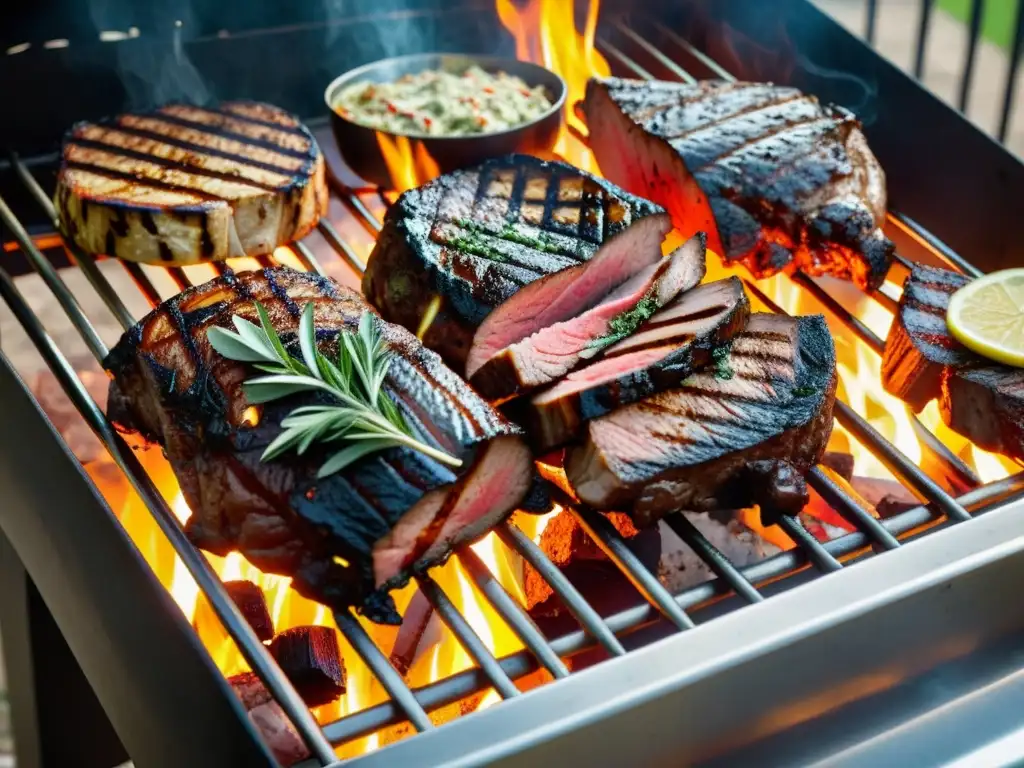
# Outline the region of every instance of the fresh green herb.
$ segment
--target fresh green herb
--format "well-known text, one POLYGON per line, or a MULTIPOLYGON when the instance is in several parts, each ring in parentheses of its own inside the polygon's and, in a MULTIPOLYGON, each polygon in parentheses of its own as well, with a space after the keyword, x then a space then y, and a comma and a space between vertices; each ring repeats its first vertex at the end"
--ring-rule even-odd
POLYGON ((729 360, 731 352, 731 345, 724 345, 726 346, 717 347, 712 351, 712 355, 715 365, 715 377, 721 380, 728 380, 733 377, 734 372, 729 364, 729 360))
POLYGON ((496 232, 476 222, 462 217, 454 222, 469 232, 479 235, 487 235, 533 248, 548 253, 560 254, 564 251, 543 231, 535 237, 526 234, 516 229, 513 224, 506 223, 500 231, 496 232))
POLYGON ((633 334, 641 325, 652 317, 659 308, 656 296, 649 292, 643 297, 631 308, 624 311, 610 320, 608 326, 608 332, 603 336, 588 343, 587 348, 582 356, 586 358, 592 357, 604 348, 633 334))
POLYGON ((357 333, 343 332, 339 333, 337 361, 332 361, 316 347, 312 302, 306 305, 300 319, 298 338, 301 360, 288 353, 271 323, 265 308, 256 301, 259 326, 235 315, 232 319, 237 332, 212 327, 207 335, 212 347, 227 359, 250 364, 267 375, 246 380, 243 387, 250 404, 261 404, 304 392, 325 392, 338 403, 304 406, 293 409, 282 421, 283 430, 264 451, 260 460, 269 461, 292 449, 301 455, 315 443, 337 443, 345 446, 329 456, 317 473, 322 478, 339 471, 366 455, 402 444, 450 466, 461 466, 461 460, 416 440, 395 403, 381 391, 389 368, 391 354, 379 333, 373 317, 368 311, 361 316, 357 333))
POLYGON ((451 246, 461 251, 486 258, 493 261, 505 262, 507 258, 505 255, 488 244, 482 239, 469 235, 459 235, 449 242, 451 246))
POLYGON ((800 386, 793 389, 793 395, 796 397, 807 397, 813 395, 817 391, 814 386, 804 385, 805 386, 800 386))

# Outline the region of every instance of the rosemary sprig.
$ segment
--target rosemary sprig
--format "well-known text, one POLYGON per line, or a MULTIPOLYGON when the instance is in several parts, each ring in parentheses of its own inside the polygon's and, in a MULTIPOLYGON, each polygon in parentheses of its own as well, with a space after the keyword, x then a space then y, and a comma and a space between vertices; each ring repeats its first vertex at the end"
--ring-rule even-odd
POLYGON ((345 446, 329 456, 317 473, 322 478, 339 471, 366 455, 402 444, 450 466, 461 466, 461 460, 416 439, 396 405, 382 390, 392 357, 369 312, 362 314, 357 333, 343 332, 339 333, 337 361, 333 361, 319 351, 316 343, 312 302, 306 305, 299 320, 298 339, 301 359, 292 356, 284 347, 264 307, 255 301, 260 326, 236 315, 232 318, 236 332, 216 327, 209 329, 208 337, 213 349, 228 359, 251 364, 266 375, 248 379, 243 386, 247 398, 251 404, 262 404, 302 392, 319 391, 328 393, 337 403, 302 406, 294 409, 282 421, 283 431, 267 447, 261 457, 261 461, 269 461, 292 449, 301 455, 316 443, 339 443, 345 446))

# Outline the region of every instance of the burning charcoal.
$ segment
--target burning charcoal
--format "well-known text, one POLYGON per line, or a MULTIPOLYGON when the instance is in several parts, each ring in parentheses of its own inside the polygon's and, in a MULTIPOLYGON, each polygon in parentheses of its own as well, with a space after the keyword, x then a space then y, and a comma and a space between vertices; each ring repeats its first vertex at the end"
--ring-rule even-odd
POLYGON ((823 456, 820 463, 848 482, 852 479, 854 468, 854 457, 849 453, 834 451, 827 451, 823 456))
POLYGON ((226 590, 256 634, 261 641, 270 640, 274 635, 274 627, 263 592, 259 586, 250 581, 241 580, 224 582, 226 590))
MULTIPOLYGON (((629 581, 582 528, 574 514, 564 509, 548 522, 541 536, 539 545, 552 562, 556 565, 598 611, 606 615, 627 606, 637 595, 629 581)), ((613 512, 604 515, 627 541, 630 548, 652 572, 656 574, 661 552, 661 539, 657 528, 638 531, 628 516, 622 513, 613 512)), ((536 618, 562 616, 565 612, 564 605, 545 580, 528 564, 524 564, 524 588, 529 612, 536 618)))
POLYGON ((249 672, 230 677, 228 682, 241 700, 249 718, 271 750, 276 760, 283 765, 289 766, 306 759, 310 754, 294 727, 256 674, 249 672))
POLYGON ((280 633, 271 642, 269 646, 271 653, 304 700, 311 707, 323 705, 339 698, 345 691, 345 671, 335 630, 329 627, 315 626, 305 626, 290 629, 280 633))

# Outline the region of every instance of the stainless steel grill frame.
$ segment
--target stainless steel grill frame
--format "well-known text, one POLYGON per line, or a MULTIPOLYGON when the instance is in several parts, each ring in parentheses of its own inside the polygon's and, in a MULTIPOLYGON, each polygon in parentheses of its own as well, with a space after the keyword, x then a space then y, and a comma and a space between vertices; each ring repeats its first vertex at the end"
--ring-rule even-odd
MULTIPOLYGON (((810 484, 859 531, 821 545, 795 518, 780 522, 799 547, 745 569, 734 566, 681 515, 665 521, 713 570, 718 578, 675 596, 667 592, 599 513, 560 498, 647 601, 603 620, 532 542, 510 523, 498 528, 500 540, 537 568, 580 623, 581 630, 549 641, 519 605, 506 593, 470 549, 458 555, 477 587, 524 643, 524 651, 496 660, 430 576, 420 578, 420 589, 479 666, 415 691, 410 689, 350 613, 336 614, 337 626, 391 696, 391 700, 320 728, 227 596, 205 559, 188 543, 172 513, 31 310, 8 273, 0 267, 0 292, 72 401, 141 496, 254 670, 258 672, 301 733, 318 765, 335 764, 334 746, 407 719, 418 732, 432 730, 427 712, 492 686, 504 699, 527 698, 539 703, 550 725, 532 715, 536 727, 516 733, 502 706, 456 726, 465 736, 453 741, 438 734, 410 739, 357 762, 405 761, 427 748, 430 764, 461 760, 468 764, 498 756, 523 758, 521 737, 540 749, 559 731, 577 743, 594 733, 586 728, 570 731, 568 716, 588 711, 595 726, 612 711, 562 697, 592 695, 598 679, 607 681, 619 705, 640 687, 626 679, 647 664, 663 673, 689 648, 688 661, 666 679, 665 694, 677 695, 708 675, 713 662, 739 669, 738 659, 723 659, 724 650, 738 647, 734 640, 709 649, 712 636, 723 636, 726 619, 693 633, 694 626, 748 604, 764 604, 729 617, 732 628, 771 622, 779 646, 795 647, 799 630, 811 634, 835 612, 820 602, 841 593, 871 595, 870 587, 892 577, 897 583, 930 571, 921 591, 937 588, 944 578, 970 578, 969 559, 992 547, 986 558, 999 565, 1016 552, 1014 541, 1000 548, 1020 510, 1002 506, 1024 494, 1024 473, 987 486, 920 424, 921 445, 968 491, 955 498, 851 409, 837 401, 836 419, 922 501, 922 506, 882 522, 819 469, 811 473, 810 484), (879 551, 902 550, 901 541, 923 529, 945 528, 997 507, 980 537, 949 531, 928 538, 928 551, 916 545, 868 567, 798 590, 793 589, 879 551), (626 655, 622 636, 644 630, 684 635, 559 683, 569 673, 563 659, 599 645, 611 656, 626 655), (557 682, 522 698, 513 681, 543 666, 557 682), (937 566, 941 552, 954 552, 965 561, 948 573, 937 566), (487 740, 485 723, 503 722, 500 739, 487 740), (795 617, 789 631, 779 631, 777 616, 795 617)), ((0 524, 51 607, 128 751, 144 765, 196 765, 263 764, 270 760, 220 675, 77 464, 56 438, 7 361, 0 356, 0 395, 16 414, 0 438, 0 482, 14 489, 15 503, 0 510, 0 524), (137 658, 101 662, 70 607, 79 599, 123 639, 142 637, 142 628, 115 614, 129 604, 159 617, 162 651, 175 657, 161 676, 142 672, 134 694, 148 704, 172 689, 177 670, 189 667, 188 681, 205 705, 187 713, 174 698, 155 717, 174 717, 189 739, 167 737, 167 722, 144 733, 132 725, 139 717, 123 694, 101 683, 115 669, 152 667, 154 660, 141 650, 137 658), (101 606, 96 595, 105 589, 98 573, 66 557, 86 538, 98 540, 114 574, 136 574, 117 607, 101 606), (32 521, 50 507, 77 508, 81 529, 39 531, 32 521), (60 490, 54 495, 54 471, 60 476, 60 490)), ((656 21, 614 19, 603 24, 599 45, 620 75, 688 80, 709 74, 730 77, 712 58, 656 21), (703 67, 691 74, 686 61, 703 67)), ((100 360, 107 350, 51 262, 0 197, 0 219, 74 325, 90 352, 100 360)), ((65 243, 68 254, 124 328, 135 321, 94 262, 65 243)), ((374 236, 381 226, 365 200, 379 191, 354 190, 332 174, 331 187, 349 214, 374 236)), ((814 279, 796 279, 851 331, 880 354, 881 342, 814 279)), ((891 226, 912 233, 932 246, 926 256, 974 274, 978 270, 913 221, 895 214, 891 226)), ((363 270, 362 260, 327 219, 318 227, 321 238, 356 272, 363 270)), ((57 227, 54 206, 25 163, 15 156, 10 162, 34 200, 57 227)), ((142 268, 124 264, 151 305, 162 298, 142 268)), ((305 269, 324 272, 318 257, 300 242, 292 250, 305 269)), ((869 602, 880 611, 904 594, 881 589, 869 602)), ((182 269, 170 269, 170 276, 179 289, 190 284, 182 269)), ((747 659, 774 654, 776 650, 765 645, 750 650, 747 659)), ((755 282, 746 281, 751 293, 772 307, 755 282)), ((694 726, 691 743, 708 743, 694 726)), ((877 300, 892 308, 893 297, 883 294, 877 300)), ((530 705, 516 702, 517 711, 527 713, 530 705)))

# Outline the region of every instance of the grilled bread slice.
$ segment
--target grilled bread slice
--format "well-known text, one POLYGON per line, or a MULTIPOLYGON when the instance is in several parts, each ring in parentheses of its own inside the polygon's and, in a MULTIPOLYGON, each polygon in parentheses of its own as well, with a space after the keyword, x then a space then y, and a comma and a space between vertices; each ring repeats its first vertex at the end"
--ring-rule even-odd
POLYGON ((65 233, 88 253, 168 266, 269 254, 277 247, 300 238, 312 230, 328 206, 324 158, 310 131, 294 117, 273 106, 252 102, 229 102, 213 109, 171 104, 146 114, 123 114, 98 123, 83 122, 74 126, 65 139, 55 201, 65 233))

